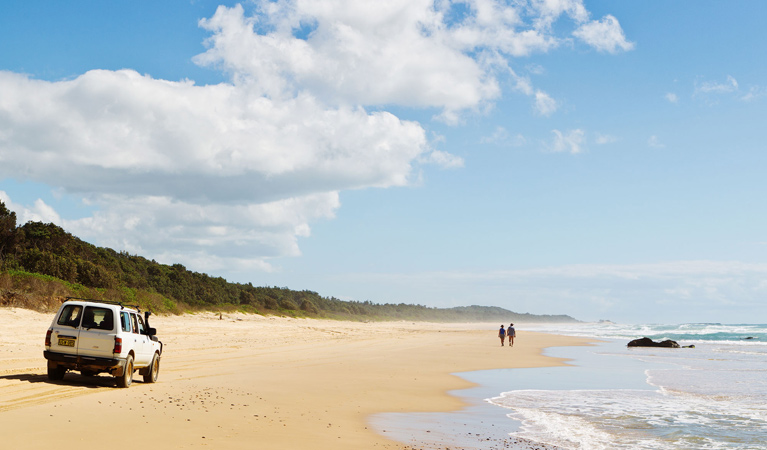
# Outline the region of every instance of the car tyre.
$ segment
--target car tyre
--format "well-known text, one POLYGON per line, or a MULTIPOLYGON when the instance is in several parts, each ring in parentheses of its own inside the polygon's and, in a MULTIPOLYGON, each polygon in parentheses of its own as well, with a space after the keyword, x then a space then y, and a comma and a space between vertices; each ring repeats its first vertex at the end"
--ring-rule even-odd
POLYGON ((66 372, 66 368, 62 367, 56 367, 54 368, 48 368, 47 371, 47 375, 49 380, 55 381, 59 381, 63 379, 66 372))
POLYGON ((156 383, 159 374, 160 364, 160 357, 156 352, 153 357, 152 361, 146 372, 143 376, 143 381, 146 383, 156 383))
POLYGON ((133 359, 132 355, 128 355, 126 359, 124 372, 123 375, 117 378, 117 383, 118 387, 123 388, 127 388, 131 385, 134 371, 133 359))

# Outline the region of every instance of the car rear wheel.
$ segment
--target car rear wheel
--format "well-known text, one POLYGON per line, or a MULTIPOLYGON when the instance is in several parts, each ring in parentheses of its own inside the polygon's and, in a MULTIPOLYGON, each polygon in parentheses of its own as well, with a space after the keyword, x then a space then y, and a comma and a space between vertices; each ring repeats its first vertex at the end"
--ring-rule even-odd
POLYGON ((57 367, 53 368, 48 368, 47 371, 48 379, 54 381, 58 381, 63 379, 66 372, 66 369, 63 367, 57 367))
POLYGON ((146 383, 155 383, 158 377, 160 365, 160 358, 156 352, 147 371, 143 376, 143 381, 146 383))
POLYGON ((130 354, 126 360, 125 367, 123 375, 117 378, 117 383, 118 387, 123 388, 127 388, 131 385, 134 371, 133 358, 130 354))

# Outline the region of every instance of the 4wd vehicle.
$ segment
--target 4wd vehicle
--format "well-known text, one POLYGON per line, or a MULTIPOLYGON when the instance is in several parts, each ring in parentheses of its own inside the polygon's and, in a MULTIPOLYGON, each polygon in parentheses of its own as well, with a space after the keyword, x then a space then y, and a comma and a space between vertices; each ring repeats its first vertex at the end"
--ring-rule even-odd
POLYGON ((115 376, 119 387, 130 387, 134 373, 137 369, 143 377, 143 382, 155 383, 158 376, 163 346, 156 336, 156 330, 148 325, 149 312, 145 312, 143 319, 138 306, 100 300, 84 299, 68 297, 66 302, 62 304, 46 334, 44 356, 47 360, 47 377, 52 380, 62 380, 67 370, 76 370, 86 377, 105 372, 115 376))

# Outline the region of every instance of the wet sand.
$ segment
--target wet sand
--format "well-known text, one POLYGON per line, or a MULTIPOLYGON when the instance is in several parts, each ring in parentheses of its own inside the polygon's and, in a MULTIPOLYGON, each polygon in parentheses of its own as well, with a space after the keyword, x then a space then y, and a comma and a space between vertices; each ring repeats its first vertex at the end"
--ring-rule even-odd
POLYGON ((268 317, 238 314, 202 314, 178 316, 153 316, 150 321, 165 346, 158 383, 145 385, 137 374, 130 389, 117 389, 111 376, 84 377, 69 371, 62 382, 48 382, 42 353, 44 337, 53 315, 12 308, 0 308, 0 427, 4 448, 44 449, 79 449, 85 446, 117 445, 122 439, 147 448, 288 449, 400 449, 418 447, 394 441, 374 431, 367 421, 371 415, 383 412, 426 412, 462 409, 463 401, 446 393, 472 385, 451 373, 499 368, 558 366, 564 361, 541 355, 544 347, 586 344, 586 340, 523 331, 519 326, 514 348, 501 347, 496 334, 497 324, 441 324, 404 322, 366 323, 268 317))

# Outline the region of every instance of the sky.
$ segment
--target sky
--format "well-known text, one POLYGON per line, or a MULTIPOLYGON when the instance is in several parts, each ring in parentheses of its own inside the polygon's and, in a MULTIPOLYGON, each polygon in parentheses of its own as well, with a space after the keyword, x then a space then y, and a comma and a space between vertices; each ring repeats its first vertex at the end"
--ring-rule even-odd
POLYGON ((284 286, 349 300, 448 307, 479 304, 536 314, 567 314, 584 321, 767 323, 767 57, 767 3, 751 1, 427 0, 293 0, 230 2, 196 0, 111 2, 30 0, 0 3, 0 198, 19 220, 50 222, 93 244, 257 286, 284 286))

